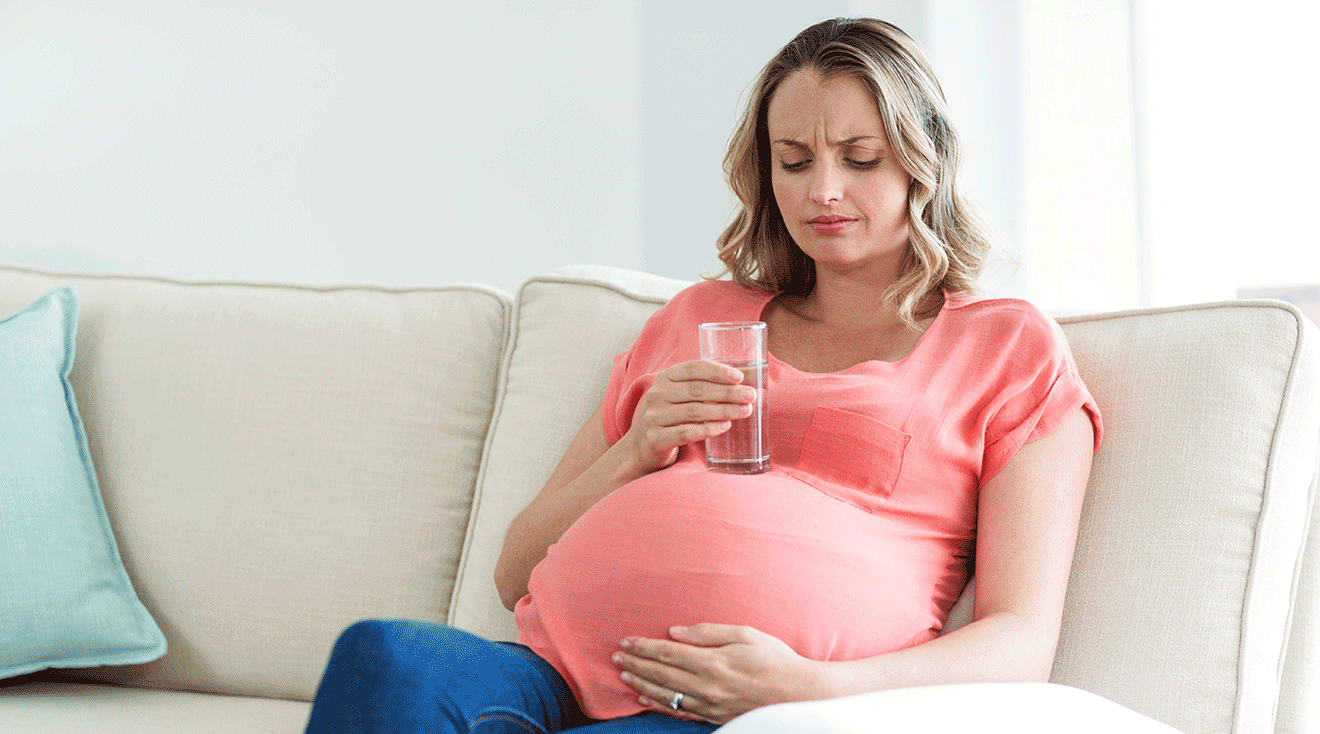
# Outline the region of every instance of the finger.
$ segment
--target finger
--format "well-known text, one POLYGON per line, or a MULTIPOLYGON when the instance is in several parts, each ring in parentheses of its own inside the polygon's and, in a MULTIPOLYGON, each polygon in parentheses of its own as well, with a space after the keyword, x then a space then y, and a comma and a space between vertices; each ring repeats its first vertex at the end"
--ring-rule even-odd
POLYGON ((669 629, 669 633, 672 639, 687 644, 705 647, 714 647, 747 642, 749 630, 745 627, 733 625, 710 623, 700 623, 695 625, 685 626, 674 626, 669 629))
POLYGON ((671 704, 674 698, 675 689, 660 685, 625 671, 620 676, 622 681, 639 693, 638 700, 640 705, 654 708, 686 718, 705 720, 702 713, 705 708, 704 702, 691 694, 684 693, 679 709, 675 710, 671 704))
POLYGON ((685 689, 690 690, 695 682, 694 678, 681 669, 651 660, 616 652, 617 663, 623 672, 636 679, 641 680, 656 686, 673 690, 685 689))
POLYGON ((714 402, 681 402, 677 403, 659 404, 649 408, 647 417, 654 424, 663 427, 669 427, 692 423, 700 423, 736 420, 748 417, 752 409, 750 404, 714 402))
POLYGON ((657 378, 646 397, 647 402, 659 405, 674 405, 708 403, 713 404, 752 404, 757 398, 757 390, 751 386, 719 383, 705 380, 675 381, 657 378))
POLYGON ((641 658, 616 652, 616 658, 621 669, 619 678, 639 694, 662 702, 667 706, 672 699, 673 692, 679 690, 690 691, 698 686, 698 682, 690 676, 686 676, 680 670, 641 658))
POLYGON ((689 381, 670 381, 661 384, 661 395, 672 402, 752 403, 757 397, 756 388, 745 385, 718 383, 707 380, 691 380, 689 381))
POLYGON ((733 367, 710 360, 692 360, 673 366, 663 372, 670 379, 677 381, 702 380, 727 384, 737 384, 743 380, 743 372, 733 367))
POLYGON ((666 428, 658 429, 653 433, 655 444, 659 446, 674 447, 680 447, 715 436, 730 430, 732 424, 728 420, 699 423, 688 423, 666 428))
MULTIPOLYGON (((690 674, 697 672, 699 662, 694 659, 696 651, 692 646, 670 640, 638 637, 630 637, 620 641, 620 646, 624 652, 625 660, 629 657, 647 662, 652 661, 690 674)), ((658 679, 653 676, 647 676, 662 683, 674 683, 678 681, 668 679, 658 679)))

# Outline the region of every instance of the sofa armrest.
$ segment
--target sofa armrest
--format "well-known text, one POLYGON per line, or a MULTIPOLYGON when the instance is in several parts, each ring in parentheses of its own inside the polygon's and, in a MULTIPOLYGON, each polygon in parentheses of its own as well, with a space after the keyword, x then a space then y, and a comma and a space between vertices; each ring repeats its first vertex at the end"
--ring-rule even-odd
POLYGON ((1127 734, 1178 734, 1174 728, 1091 693, 1076 688, 1048 683, 984 683, 942 685, 888 690, 821 701, 780 704, 751 711, 718 730, 722 734, 868 734, 879 731, 894 734, 965 734, 969 732, 1012 732, 1016 734, 1079 734, 1123 732, 1127 734))

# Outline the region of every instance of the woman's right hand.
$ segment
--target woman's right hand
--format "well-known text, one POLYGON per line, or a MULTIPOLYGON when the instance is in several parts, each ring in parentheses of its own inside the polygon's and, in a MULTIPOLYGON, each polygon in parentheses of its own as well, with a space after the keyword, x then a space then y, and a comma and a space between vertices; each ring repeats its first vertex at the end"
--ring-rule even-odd
POLYGON ((718 435, 729 430, 732 421, 750 416, 757 389, 740 384, 744 376, 738 369, 708 360, 693 360, 672 366, 658 373, 652 385, 641 400, 632 425, 624 437, 634 448, 640 466, 645 473, 666 467, 677 461, 680 448, 684 445, 718 435))

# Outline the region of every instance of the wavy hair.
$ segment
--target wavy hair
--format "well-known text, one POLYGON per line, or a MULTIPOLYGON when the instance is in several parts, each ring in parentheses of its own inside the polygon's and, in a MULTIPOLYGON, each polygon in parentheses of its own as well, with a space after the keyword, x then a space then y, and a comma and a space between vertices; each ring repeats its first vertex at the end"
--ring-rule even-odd
POLYGON ((815 285, 815 263, 791 238, 773 196, 767 114, 770 100, 784 80, 799 70, 811 69, 826 79, 847 75, 859 79, 876 99, 888 140, 901 165, 912 178, 907 204, 909 242, 900 277, 884 294, 902 321, 912 328, 925 315, 920 310, 931 294, 942 288, 954 293, 974 293, 982 270, 1002 246, 975 210, 957 191, 955 182, 960 156, 960 141, 948 118, 945 98, 931 68, 915 41, 895 25, 872 18, 839 18, 815 24, 798 34, 765 66, 753 86, 747 106, 731 136, 724 161, 725 178, 740 204, 731 222, 717 240, 719 257, 734 281, 771 292, 807 296, 815 285))

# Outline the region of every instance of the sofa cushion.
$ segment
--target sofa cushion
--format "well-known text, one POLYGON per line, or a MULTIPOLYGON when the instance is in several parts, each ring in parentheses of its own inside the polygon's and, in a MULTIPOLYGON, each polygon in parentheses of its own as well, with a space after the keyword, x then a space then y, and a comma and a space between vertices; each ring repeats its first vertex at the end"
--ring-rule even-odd
POLYGON ((688 283, 614 268, 575 265, 533 278, 523 285, 517 297, 512 346, 505 365, 496 420, 489 437, 449 623, 493 639, 514 640, 517 635, 512 613, 503 608, 493 582, 494 570, 510 521, 538 493, 569 443, 599 403, 612 367, 612 357, 630 347, 648 317, 688 283))
POLYGON ((149 278, 62 276, 0 267, 0 308, 11 308, 59 285, 76 284, 83 301, 74 382, 108 512, 130 577, 170 643, 169 655, 151 664, 96 672, 99 677, 136 685, 310 700, 335 638, 348 624, 365 617, 401 616, 443 621, 447 613, 511 312, 509 298, 488 288, 460 286, 428 289, 326 288, 181 283, 149 278))
POLYGON ((1084 510, 1052 681, 1089 690, 1188 732, 1272 732, 1310 514, 1320 432, 1320 360, 1316 353, 1316 330, 1293 308, 1279 302, 1231 302, 1062 319, 1082 376, 1105 413, 1106 439, 1095 459, 1084 510))
POLYGON ((311 707, 309 703, 248 697, 139 689, 102 685, 44 683, 28 683, 0 690, 0 734, 139 734, 154 732, 185 732, 189 734, 303 734, 311 707))
POLYGON ((63 288, 47 294, 22 311, 0 321, 0 519, 0 670, 0 679, 50 667, 75 667, 148 662, 165 654, 166 641, 136 595, 124 569, 102 503, 74 393, 67 377, 74 362, 78 299, 73 289, 63 288))
POLYGON ((1110 734, 1179 734, 1174 728, 1077 688, 1041 683, 988 683, 929 686, 889 690, 829 700, 775 705, 750 712, 718 730, 723 734, 869 734, 880 731, 890 734, 964 734, 969 731, 991 734, 1110 734))

